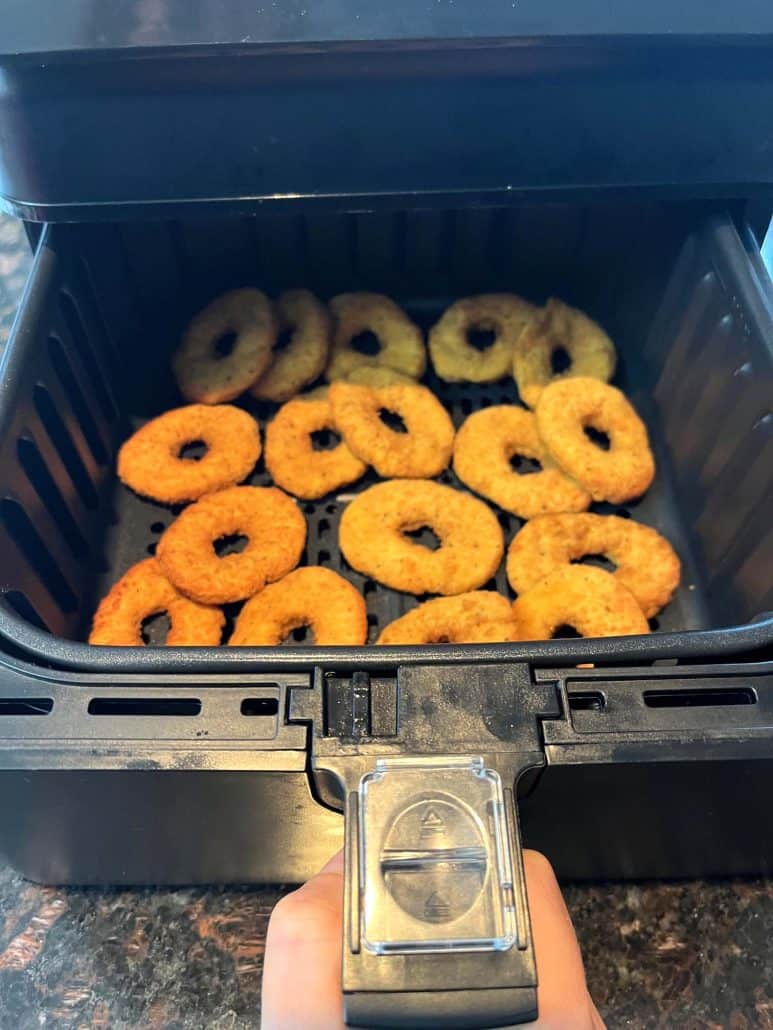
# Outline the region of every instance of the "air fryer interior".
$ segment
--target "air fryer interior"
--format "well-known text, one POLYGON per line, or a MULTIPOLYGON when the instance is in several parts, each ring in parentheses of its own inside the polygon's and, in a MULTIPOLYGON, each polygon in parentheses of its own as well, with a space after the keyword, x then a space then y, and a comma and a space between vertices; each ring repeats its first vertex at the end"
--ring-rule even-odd
MULTIPOLYGON (((16 405, 6 416, 0 465, 5 598, 15 613, 58 636, 84 641, 96 602, 131 564, 151 553, 175 511, 135 497, 114 476, 115 447, 143 420, 181 403, 169 372, 169 356, 190 316, 226 288, 252 284, 275 294, 285 287, 306 286, 324 298, 345 290, 379 290, 397 299, 426 330, 452 299, 482 291, 513 290, 539 304, 552 294, 582 308, 603 324, 618 346, 620 361, 615 381, 630 396, 648 424, 658 463, 657 481, 644 498, 621 509, 595 504, 593 510, 623 514, 658 528, 673 542, 684 564, 682 584, 674 600, 652 623, 653 629, 682 631, 744 624, 772 605, 762 566, 771 546, 771 528, 765 518, 767 444, 758 436, 757 385, 749 369, 742 320, 713 285, 694 236, 711 212, 702 204, 645 205, 598 203, 376 213, 242 216, 114 225, 60 226, 47 230, 15 346, 4 371, 16 405), (687 240, 679 275, 667 286, 687 240)), ((300 504, 308 521, 307 563, 327 565, 345 575, 363 592, 368 606, 371 642, 383 626, 416 603, 416 599, 383 588, 347 567, 337 548, 337 522, 346 500, 334 496, 300 504)), ((427 381, 449 408, 457 425, 476 408, 518 399, 512 380, 481 387, 443 384, 429 374, 427 381)), ((516 517, 497 511, 508 543, 520 525, 516 517)), ((244 402, 265 423, 273 408, 244 402)), ((492 586, 513 597, 501 568, 492 586)), ((375 481, 373 473, 344 492, 347 496, 375 481)), ((269 482, 262 461, 249 482, 269 482)))

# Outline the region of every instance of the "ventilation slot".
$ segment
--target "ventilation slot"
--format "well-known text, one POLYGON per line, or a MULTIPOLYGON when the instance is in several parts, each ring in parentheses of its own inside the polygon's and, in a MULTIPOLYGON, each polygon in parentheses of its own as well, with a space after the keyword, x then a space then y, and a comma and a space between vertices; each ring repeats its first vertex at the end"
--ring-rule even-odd
POLYGON ((56 336, 50 336, 48 342, 50 356, 65 393, 68 398, 91 451, 96 461, 104 466, 108 460, 108 455, 105 447, 101 440, 97 426, 91 411, 75 378, 61 342, 56 336))
POLYGON ((655 708, 721 707, 726 706, 753 705, 757 703, 757 697, 753 688, 740 687, 736 688, 702 688, 643 691, 643 697, 646 707, 655 708))
POLYGON ((93 384, 97 400, 103 413, 108 420, 113 420, 116 414, 116 410, 109 393, 96 356, 87 332, 75 303, 69 293, 62 291, 60 295, 60 302, 63 318, 72 339, 82 359, 93 384))
POLYGON ((274 697, 256 698, 246 698, 242 700, 240 709, 242 716, 272 717, 277 715, 279 706, 278 699, 274 697))
POLYGON ((53 708, 53 700, 48 698, 0 698, 0 716, 38 716, 50 714, 53 708))
POLYGON ((7 603, 20 618, 26 622, 45 632, 51 633, 50 629, 29 600, 24 594, 16 590, 8 590, 1 595, 7 603))
POLYGON ((87 556, 88 550, 86 542, 79 530, 74 519, 35 444, 30 439, 22 438, 17 441, 17 455, 28 479, 44 506, 58 526, 72 554, 79 559, 87 556))
POLYGON ((574 692, 568 695, 569 706, 572 711, 603 711, 606 706, 606 700, 604 695, 599 691, 574 692))
POLYGON ((99 716, 146 716, 157 717, 198 716, 201 711, 201 701, 193 698, 105 698, 91 698, 88 707, 88 714, 99 716))
POLYGON ((0 502, 0 515, 8 533, 60 608, 65 613, 73 612, 77 606, 76 598, 23 508, 16 501, 6 498, 0 502))
POLYGON ((97 493, 81 459, 76 447, 46 388, 38 384, 33 390, 33 400, 37 413, 41 420, 52 443, 56 449, 71 478, 75 488, 86 507, 93 508, 97 505, 97 493))

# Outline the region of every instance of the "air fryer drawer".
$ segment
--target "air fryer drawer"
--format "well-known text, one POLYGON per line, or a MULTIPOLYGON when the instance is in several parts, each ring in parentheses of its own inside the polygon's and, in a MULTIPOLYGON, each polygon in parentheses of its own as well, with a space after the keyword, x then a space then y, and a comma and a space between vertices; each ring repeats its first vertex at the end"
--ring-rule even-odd
MULTIPOLYGON (((168 369, 169 354, 191 314, 227 287, 255 283, 271 292, 304 284, 324 297, 348 289, 374 289, 394 295, 427 328, 452 298, 486 290, 514 290, 539 303, 554 294, 589 311, 614 337, 622 360, 616 381, 627 391, 648 422, 658 462, 657 482, 641 501, 624 509, 596 506, 652 524, 670 537, 684 562, 683 584, 649 636, 599 641, 568 640, 454 649, 424 648, 396 652, 403 661, 492 659, 550 662, 727 654, 763 647, 773 635, 773 522, 772 291, 755 247, 724 216, 709 216, 697 206, 595 204, 343 215, 263 216, 97 226, 56 226, 45 229, 13 336, 4 358, 0 419, 0 546, 3 556, 0 631, 7 644, 49 663, 128 670, 229 668, 241 662, 326 661, 368 666, 390 657, 387 649, 321 649, 296 645, 280 649, 100 649, 83 645, 95 604, 128 566, 150 553, 173 512, 139 499, 115 481, 115 448, 140 421, 179 403, 168 369)), ((337 546, 337 522, 346 499, 331 497, 302 505, 310 528, 306 560, 340 570, 365 594, 371 637, 415 601, 378 586, 345 566, 337 546)), ((430 380, 459 423, 474 408, 517 399, 512 381, 479 388, 430 380)), ((508 542, 520 524, 516 517, 498 511, 508 542)), ((261 464, 250 482, 268 482, 261 464)), ((494 585, 509 590, 501 569, 494 585)), ((255 409, 262 421, 272 413, 265 407, 255 409)))

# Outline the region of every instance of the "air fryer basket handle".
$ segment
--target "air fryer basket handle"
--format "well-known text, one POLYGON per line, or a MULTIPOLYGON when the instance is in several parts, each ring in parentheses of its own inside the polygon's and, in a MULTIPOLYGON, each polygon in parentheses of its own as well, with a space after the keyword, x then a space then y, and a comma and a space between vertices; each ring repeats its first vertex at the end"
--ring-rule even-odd
POLYGON ((345 805, 343 988, 346 1024, 363 1028, 457 1028, 461 1030, 512 1026, 537 1018, 536 973, 531 938, 517 818, 513 798, 513 769, 498 771, 481 756, 442 756, 435 755, 378 759, 347 793, 345 805))

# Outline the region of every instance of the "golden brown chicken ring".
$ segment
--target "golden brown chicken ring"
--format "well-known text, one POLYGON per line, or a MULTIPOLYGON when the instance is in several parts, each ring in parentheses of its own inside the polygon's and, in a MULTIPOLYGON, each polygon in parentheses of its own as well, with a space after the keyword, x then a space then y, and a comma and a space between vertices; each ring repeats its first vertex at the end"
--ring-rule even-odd
POLYGON ((339 545, 345 558, 353 568, 394 589, 414 594, 457 594, 477 589, 492 577, 500 564, 504 548, 502 529, 492 511, 481 500, 430 480, 406 480, 402 479, 376 484, 354 498, 344 510, 339 526, 339 545), (407 534, 428 527, 440 541, 435 551, 414 542, 407 534))
POLYGON ((536 408, 537 427, 540 437, 554 460, 565 473, 584 487, 596 501, 605 500, 619 504, 642 495, 651 484, 655 473, 655 465, 645 425, 622 392, 607 384, 593 378, 569 378, 554 381, 543 390, 536 408), (585 432, 589 428, 606 435, 609 441, 608 451, 596 444, 585 432))
POLYGON ((172 368, 181 393, 188 401, 215 404, 231 400, 250 388, 269 366, 278 330, 277 318, 270 300, 259 290, 247 288, 230 291, 216 298, 193 318, 186 331, 180 346, 172 357, 172 368), (232 345, 228 353, 222 355, 218 349, 219 342, 232 337, 232 345))
POLYGON ((508 550, 506 567, 508 580, 519 595, 528 591, 553 572, 588 555, 604 555, 618 567, 612 575, 633 594, 648 619, 654 617, 671 599, 680 581, 680 561, 669 542, 653 528, 622 517, 585 513, 549 515, 533 519, 516 534, 508 550))
POLYGON ((229 644, 235 646, 272 646, 280 644, 294 629, 309 628, 313 635, 313 641, 317 646, 338 645, 364 645, 367 635, 367 614, 364 600, 354 586, 332 570, 322 567, 305 567, 294 570, 247 601, 239 614, 229 644))
POLYGON ((148 558, 132 566, 101 601, 95 614, 89 640, 90 644, 109 646, 144 646, 142 631, 143 622, 150 617, 164 613, 168 616, 169 626, 165 646, 216 646, 220 644, 225 617, 221 609, 197 603, 182 595, 167 578, 155 558, 148 558))
POLYGON ((266 466, 277 486, 296 496, 306 499, 315 499, 354 482, 365 473, 367 465, 355 456, 343 440, 331 449, 314 449, 313 434, 326 431, 336 433, 338 429, 330 401, 325 399, 309 400, 299 397, 287 402, 267 426, 265 456, 266 466))
POLYGON ((385 627, 377 640, 378 645, 412 645, 447 643, 491 643, 517 640, 511 603, 503 596, 493 591, 473 591, 453 596, 436 598, 422 603, 385 627))
POLYGON ((457 301, 448 308, 430 331, 428 345, 435 372, 442 379, 449 382, 463 382, 486 383, 500 379, 511 372, 513 348, 517 340, 534 315, 533 305, 513 294, 484 294, 457 301), (494 338, 488 347, 479 349, 469 340, 474 332, 492 333, 494 338))
POLYGON ((249 476, 261 455, 261 444, 258 424, 249 414, 234 406, 193 404, 166 412, 142 426, 120 448, 117 461, 118 478, 137 493, 165 504, 176 504, 195 500, 206 494, 237 484, 249 476), (205 444, 206 452, 201 458, 185 457, 184 447, 197 443, 205 444))
POLYGON ((550 512, 581 512, 588 508, 591 501, 590 494, 558 469, 539 438, 535 415, 515 405, 497 405, 472 413, 458 430, 454 445, 453 469, 461 481, 473 490, 522 519, 528 519, 550 512), (541 466, 540 470, 525 474, 513 468, 511 461, 515 456, 537 460, 541 466))
POLYGON ((360 292, 341 294, 331 299, 330 306, 334 321, 334 335, 326 377, 330 381, 346 378, 356 368, 363 366, 385 366, 418 380, 426 370, 426 352, 421 331, 395 302, 381 294, 360 292), (372 333, 378 342, 378 352, 374 354, 362 353, 353 343, 356 337, 365 332, 372 333))
POLYGON ((649 633, 649 625, 635 598, 625 586, 608 573, 600 569, 583 565, 570 565, 551 574, 518 598, 512 606, 518 640, 549 640, 561 626, 570 626, 583 637, 602 637, 649 633))
POLYGON ((603 329, 583 312, 552 297, 543 309, 529 324, 516 341, 513 350, 513 373, 522 401, 530 407, 535 408, 544 387, 556 379, 581 376, 609 382, 614 374, 616 363, 616 350, 610 338, 603 329), (569 367, 559 373, 553 370, 553 360, 556 352, 563 352, 569 360, 569 367))
POLYGON ((306 523, 296 503, 283 492, 273 487, 240 486, 208 495, 186 509, 165 531, 158 542, 157 556, 164 572, 179 591, 201 603, 214 604, 237 601, 252 596, 267 584, 284 576, 298 564, 306 539, 306 523), (217 541, 240 536, 248 538, 242 552, 219 556, 216 550, 217 541))
POLYGON ((448 465, 453 450, 454 426, 447 411, 430 390, 419 384, 401 385, 373 388, 345 382, 331 384, 329 397, 335 423, 351 451, 385 478, 428 478, 440 474, 448 465), (381 418, 382 411, 398 416, 403 428, 395 430, 381 418))
POLYGON ((295 396, 303 387, 317 379, 324 370, 329 352, 331 336, 331 319, 328 309, 309 290, 296 289, 282 292, 276 302, 280 333, 291 332, 289 341, 283 349, 274 351, 270 366, 251 388, 250 392, 258 399, 281 403, 295 396))

